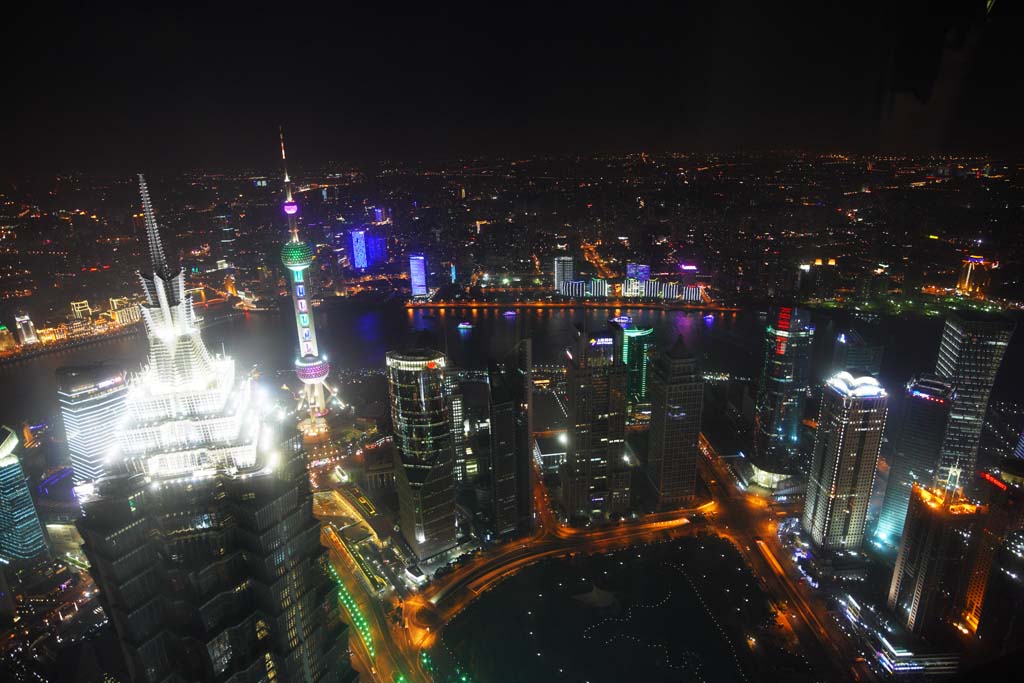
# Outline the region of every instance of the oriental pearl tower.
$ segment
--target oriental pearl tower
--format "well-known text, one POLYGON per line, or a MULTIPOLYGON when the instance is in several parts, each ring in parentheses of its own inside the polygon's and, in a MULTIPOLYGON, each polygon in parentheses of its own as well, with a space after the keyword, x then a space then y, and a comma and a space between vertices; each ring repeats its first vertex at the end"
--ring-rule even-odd
POLYGON ((327 427, 324 417, 327 412, 324 386, 330 367, 325 357, 320 355, 312 308, 309 299, 307 271, 313 260, 313 249, 299 238, 297 222, 298 205, 293 198, 291 181, 288 173, 283 133, 283 129, 280 133, 281 152, 284 175, 285 201, 282 209, 287 216, 290 238, 283 246, 281 254, 282 263, 287 269, 293 303, 298 341, 299 354, 295 362, 296 374, 303 384, 303 394, 302 405, 308 409, 310 415, 301 422, 299 428, 307 439, 326 435, 327 427))

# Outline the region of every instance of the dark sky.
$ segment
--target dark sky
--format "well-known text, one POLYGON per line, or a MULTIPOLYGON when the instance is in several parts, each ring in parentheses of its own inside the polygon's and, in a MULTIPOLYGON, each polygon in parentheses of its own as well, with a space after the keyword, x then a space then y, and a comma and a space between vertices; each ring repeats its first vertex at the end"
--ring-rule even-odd
POLYGON ((353 160, 553 151, 717 150, 791 148, 819 150, 931 149, 1021 152, 1021 3, 998 0, 987 14, 984 1, 816 2, 631 2, 564 5, 551 0, 546 3, 477 3, 445 9, 421 2, 407 10, 395 2, 317 4, 283 1, 276 5, 211 3, 208 8, 76 5, 64 8, 58 3, 19 3, 0 30, 5 77, 0 172, 92 170, 119 172, 157 165, 180 168, 274 164, 276 125, 283 121, 296 161, 353 160))

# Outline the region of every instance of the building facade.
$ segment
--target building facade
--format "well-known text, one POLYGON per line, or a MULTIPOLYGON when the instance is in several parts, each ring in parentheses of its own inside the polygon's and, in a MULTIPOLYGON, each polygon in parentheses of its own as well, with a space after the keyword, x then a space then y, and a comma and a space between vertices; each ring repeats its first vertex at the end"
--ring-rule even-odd
POLYGON ((825 384, 807 487, 803 518, 803 528, 817 548, 829 551, 860 549, 865 538, 865 524, 886 418, 888 395, 873 377, 856 378, 844 372, 833 376, 825 384))
POLYGON ((955 492, 913 485, 902 537, 888 595, 888 607, 907 630, 920 635, 941 632, 944 625, 954 614, 963 573, 963 564, 967 554, 967 543, 970 533, 984 517, 986 509, 970 502, 955 492))
POLYGON ((453 471, 454 447, 451 431, 450 405, 446 385, 446 359, 443 353, 424 349, 405 352, 388 352, 386 358, 392 419, 397 449, 396 482, 399 498, 399 525, 403 537, 419 560, 428 559, 455 547, 457 536, 455 506, 455 485, 453 471))
POLYGON ((428 292, 426 256, 419 254, 414 254, 410 256, 409 265, 411 293, 413 297, 422 297, 427 296, 428 292))
POLYGON ((651 422, 647 470, 656 495, 659 509, 669 509, 682 506, 693 500, 695 493, 700 429, 703 401, 703 378, 697 367, 696 360, 685 348, 680 336, 672 347, 661 354, 653 366, 651 392, 651 422))
POLYGON ((572 257, 568 256, 559 256, 554 258, 553 267, 553 283, 555 292, 562 293, 562 283, 574 280, 574 262, 572 257))
POLYGON ((811 349, 814 331, 808 312, 798 308, 782 307, 774 311, 766 328, 763 361, 755 408, 755 431, 754 452, 751 462, 754 469, 754 482, 773 490, 783 479, 806 473, 806 464, 800 461, 800 428, 811 379, 811 349))
POLYGON ((891 430, 893 447, 888 480, 875 536, 883 543, 896 547, 901 537, 913 483, 930 488, 937 470, 939 455, 949 419, 949 414, 955 393, 953 385, 942 378, 932 375, 923 375, 912 380, 906 385, 891 430))
POLYGON ((616 347, 621 349, 623 363, 627 371, 627 393, 628 401, 634 404, 647 403, 649 399, 648 394, 650 378, 650 355, 653 344, 653 328, 643 328, 637 327, 631 322, 621 322, 613 320, 610 324, 616 339, 616 347))
POLYGON ((19 344, 22 346, 36 344, 40 342, 36 329, 32 321, 28 315, 19 315, 15 317, 15 321, 19 344))
POLYGON ((946 319, 936 365, 936 373, 956 386, 956 398, 953 402, 936 477, 936 485, 952 489, 970 486, 973 480, 979 443, 989 399, 1002 359, 1014 330, 1013 322, 1000 317, 955 311, 946 319))
POLYGON ((627 370, 621 359, 622 349, 617 347, 611 329, 592 336, 577 328, 577 339, 574 345, 566 349, 568 430, 567 456, 561 472, 561 493, 564 508, 571 516, 592 517, 624 512, 630 506, 630 471, 625 445, 627 370))
POLYGON ((7 426, 0 426, 0 558, 4 563, 17 565, 28 563, 45 556, 48 552, 43 530, 32 498, 27 479, 20 462, 17 451, 19 441, 16 433, 7 426))
POLYGON ((58 400, 73 472, 73 480, 76 487, 92 484, 104 476, 105 462, 117 442, 116 434, 124 416, 128 385, 124 370, 108 365, 97 364, 88 366, 61 367, 57 370, 58 400))

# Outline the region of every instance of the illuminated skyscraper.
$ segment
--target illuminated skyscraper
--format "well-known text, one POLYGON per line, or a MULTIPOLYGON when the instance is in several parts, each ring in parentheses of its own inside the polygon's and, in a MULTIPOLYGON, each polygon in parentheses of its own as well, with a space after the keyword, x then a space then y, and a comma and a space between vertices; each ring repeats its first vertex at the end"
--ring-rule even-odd
POLYGON ((46 554, 47 550, 42 528, 29 489, 27 480, 16 452, 19 441, 15 432, 7 426, 0 426, 0 559, 5 563, 16 564, 27 563, 46 554))
POLYGON ((320 354, 313 312, 309 299, 307 271, 313 261, 313 250, 308 244, 300 240, 297 223, 298 205, 293 199, 291 182, 287 169, 283 132, 281 138, 281 150, 286 198, 282 208, 287 216, 290 238, 282 248, 281 259, 288 272, 298 339, 299 355, 295 362, 296 373, 304 388, 303 402, 310 416, 299 426, 305 436, 310 437, 323 433, 327 428, 323 418, 327 411, 324 385, 330 369, 327 359, 320 354))
POLYGON ((902 625, 913 633, 924 634, 938 630, 954 614, 963 574, 963 565, 967 552, 967 542, 971 531, 986 514, 986 509, 962 498, 957 492, 926 488, 913 484, 904 530, 889 590, 888 605, 902 625))
POLYGON ((349 231, 349 254, 351 266, 356 269, 364 270, 368 267, 369 263, 367 251, 367 231, 364 229, 357 229, 349 231))
POLYGON ((653 366, 651 392, 651 422, 647 471, 657 496, 659 509, 669 509, 684 505, 695 496, 697 461, 699 450, 698 443, 703 402, 703 378, 697 368, 696 359, 687 351, 680 336, 671 348, 661 353, 653 366))
POLYGON ((554 258, 553 268, 554 280, 554 291, 561 294, 563 288, 562 283, 574 280, 574 265, 573 258, 569 256, 559 256, 554 258))
POLYGON ((417 297, 425 296, 428 294, 427 273, 426 257, 421 254, 414 254, 410 256, 410 283, 412 296, 417 297))
POLYGON ((650 351, 653 345, 653 328, 640 328, 633 325, 632 321, 624 322, 612 320, 610 324, 616 339, 616 347, 621 349, 622 361, 627 370, 627 392, 628 400, 634 404, 647 403, 648 397, 650 362, 650 351))
POLYGON ((754 482, 773 490, 782 480, 803 473, 807 467, 799 458, 800 425, 804 417, 804 407, 811 380, 811 353, 814 331, 808 311, 790 307, 781 307, 774 311, 766 328, 764 356, 755 409, 755 449, 751 462, 754 468, 754 482))
POLYGON ((630 467, 625 449, 626 399, 627 371, 611 330, 596 334, 586 334, 577 328, 577 339, 574 345, 566 349, 568 432, 567 457, 561 471, 561 488, 564 507, 571 515, 591 517, 623 512, 628 509, 630 502, 630 467))
POLYGON ((875 534, 882 542, 895 546, 901 538, 912 486, 916 483, 925 487, 931 487, 938 465, 938 457, 946 430, 954 394, 954 386, 941 378, 931 375, 925 375, 908 382, 901 401, 898 405, 892 432, 893 449, 888 480, 881 512, 875 534))
POLYGON ((15 321, 18 337, 19 344, 23 346, 40 343, 32 320, 26 315, 19 315, 15 317, 15 321))
POLYGON ((959 311, 949 315, 945 322, 935 373, 955 385, 956 391, 942 448, 936 480, 936 486, 954 489, 969 486, 973 478, 979 442, 990 395, 1004 354, 1014 330, 1014 323, 1001 317, 959 311))
POLYGON ((396 483, 399 501, 399 525, 403 536, 417 558, 425 560, 452 548, 456 543, 455 490, 453 472, 454 446, 451 431, 450 405, 446 387, 446 357, 439 352, 422 349, 406 352, 388 352, 386 356, 392 419, 400 466, 396 468, 396 483))
POLYGON ((97 364, 89 366, 63 367, 57 370, 58 398, 73 471, 73 480, 76 487, 89 484, 101 478, 105 472, 105 463, 116 443, 116 431, 124 414, 127 389, 124 371, 110 366, 97 364))
POLYGON ((858 550, 864 542, 866 517, 886 419, 887 394, 873 377, 855 378, 844 371, 827 380, 824 388, 812 461, 807 486, 802 526, 814 545, 825 550, 858 550))
POLYGON ((146 185, 139 176, 153 272, 140 275, 146 301, 142 309, 149 345, 148 362, 141 372, 130 378, 124 422, 117 431, 117 449, 93 495, 84 500, 84 516, 78 524, 88 562, 133 681, 273 681, 304 683, 352 680, 347 654, 347 629, 339 618, 335 589, 327 574, 327 551, 319 542, 320 526, 314 515, 300 436, 280 422, 273 405, 262 399, 249 377, 237 379, 232 358, 211 355, 203 344, 182 270, 166 260, 146 185))

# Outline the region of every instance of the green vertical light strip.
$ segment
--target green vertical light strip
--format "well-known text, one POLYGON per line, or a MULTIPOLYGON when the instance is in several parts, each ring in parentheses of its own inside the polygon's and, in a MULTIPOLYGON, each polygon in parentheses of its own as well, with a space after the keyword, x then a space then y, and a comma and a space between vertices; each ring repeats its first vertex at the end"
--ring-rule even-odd
POLYGON ((360 610, 355 600, 343 583, 332 564, 328 564, 329 569, 339 589, 338 594, 341 601, 349 615, 352 622, 364 643, 364 644, 371 659, 375 657, 375 649, 371 632, 368 624, 364 616, 360 610))

